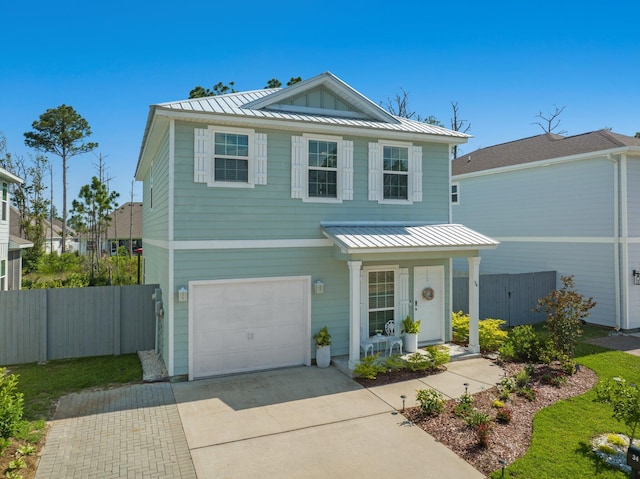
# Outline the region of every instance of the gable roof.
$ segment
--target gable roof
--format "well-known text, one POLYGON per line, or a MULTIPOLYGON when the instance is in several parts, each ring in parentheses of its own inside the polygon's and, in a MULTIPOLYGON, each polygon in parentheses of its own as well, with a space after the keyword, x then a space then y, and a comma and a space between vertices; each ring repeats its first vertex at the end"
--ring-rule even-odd
POLYGON ((456 158, 452 163, 452 175, 458 175, 534 162, 623 148, 640 149, 640 138, 636 138, 611 132, 605 129, 567 137, 559 135, 548 133, 480 149, 456 158))
POLYGON ((150 140, 155 118, 164 116, 196 121, 207 121, 246 126, 291 129, 331 128, 372 129, 389 132, 393 134, 428 135, 430 141, 440 141, 452 144, 460 144, 466 142, 470 135, 431 124, 394 116, 328 71, 285 88, 257 90, 168 102, 151 105, 144 134, 136 172, 136 177, 140 169, 146 146, 150 140), (324 94, 328 97, 330 105, 317 106, 304 103, 305 95, 315 96, 316 100, 324 94))
POLYGON ((142 216, 143 202, 127 202, 115 210, 111 216, 111 221, 107 230, 107 239, 128 239, 130 236, 135 239, 142 238, 142 216))

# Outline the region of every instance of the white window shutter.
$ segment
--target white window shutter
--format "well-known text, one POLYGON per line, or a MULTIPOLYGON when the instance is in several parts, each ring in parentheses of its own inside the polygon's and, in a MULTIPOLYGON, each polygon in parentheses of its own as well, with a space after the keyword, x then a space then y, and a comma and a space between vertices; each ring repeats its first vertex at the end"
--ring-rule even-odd
POLYGON ((342 179, 342 200, 353 200, 353 142, 345 139, 342 143, 342 169, 341 173, 342 179))
POLYGON ((399 336, 401 329, 401 323, 409 313, 410 308, 409 281, 409 268, 400 268, 398 272, 398 280, 397 284, 398 290, 396 293, 397 301, 396 307, 395 330, 395 334, 399 336))
POLYGON ((207 183, 211 178, 211 166, 212 162, 210 136, 210 131, 206 128, 194 128, 194 182, 199 183, 207 183))
POLYGON ((305 141, 304 137, 298 136, 291 136, 292 145, 291 156, 292 161, 291 170, 291 197, 302 199, 305 195, 305 189, 307 160, 305 154, 305 141))
POLYGON ((259 185, 267 185, 267 133, 255 133, 254 138, 254 142, 255 146, 254 151, 254 184, 259 185))
POLYGON ((413 146, 412 151, 412 177, 413 187, 412 202, 422 202, 423 195, 422 190, 423 179, 422 168, 422 146, 413 146))
POLYGON ((381 192, 382 184, 382 149, 380 143, 369 143, 369 179, 368 183, 369 197, 369 201, 379 201, 381 198, 382 190, 381 192))

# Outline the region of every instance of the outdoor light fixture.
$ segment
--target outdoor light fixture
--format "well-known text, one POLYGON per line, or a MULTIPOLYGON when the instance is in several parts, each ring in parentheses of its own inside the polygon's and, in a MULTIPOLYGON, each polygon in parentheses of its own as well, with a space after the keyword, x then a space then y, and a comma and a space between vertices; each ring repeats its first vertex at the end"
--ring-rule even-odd
POLYGON ((318 280, 314 283, 314 290, 316 294, 323 294, 324 290, 324 284, 322 281, 318 280))
POLYGON ((188 299, 188 291, 183 285, 178 291, 178 302, 186 302, 188 299))
POLYGON ((400 396, 402 400, 403 405, 402 406, 402 412, 405 412, 405 401, 407 397, 407 396, 403 394, 403 395, 400 396))
POLYGON ((465 388, 465 395, 467 395, 469 384, 470 383, 465 383, 463 384, 465 388))

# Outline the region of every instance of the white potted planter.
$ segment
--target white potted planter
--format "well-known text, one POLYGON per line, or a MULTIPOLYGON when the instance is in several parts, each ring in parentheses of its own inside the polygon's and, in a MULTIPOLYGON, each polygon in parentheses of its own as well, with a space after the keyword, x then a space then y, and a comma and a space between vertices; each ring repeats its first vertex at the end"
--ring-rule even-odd
POLYGON ((406 352, 410 353, 414 353, 418 351, 418 335, 420 331, 420 320, 414 322, 408 314, 407 317, 403 320, 402 324, 404 336, 404 348, 406 352))
POLYGON ((322 368, 326 368, 330 365, 331 359, 330 347, 331 343, 331 336, 328 332, 327 326, 324 326, 317 334, 313 336, 316 344, 316 363, 318 367, 322 368))

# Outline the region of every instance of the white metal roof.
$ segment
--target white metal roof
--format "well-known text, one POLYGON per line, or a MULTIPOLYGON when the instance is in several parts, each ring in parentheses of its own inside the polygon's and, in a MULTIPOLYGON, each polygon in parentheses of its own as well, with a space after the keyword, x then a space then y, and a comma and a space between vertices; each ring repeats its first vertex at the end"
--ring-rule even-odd
POLYGON ((323 225, 323 233, 330 239, 345 253, 386 252, 444 251, 478 249, 492 249, 498 246, 499 242, 459 224, 411 225, 398 225, 373 224, 369 225, 323 225))
POLYGON ((260 119, 286 120, 317 123, 329 125, 369 128, 392 131, 429 134, 457 138, 469 138, 469 135, 434 125, 398 117, 395 123, 339 116, 331 116, 315 114, 298 113, 265 109, 253 109, 244 106, 250 103, 278 91, 278 89, 265 89, 186 100, 157 104, 155 108, 167 110, 200 113, 212 113, 241 116, 260 119))

